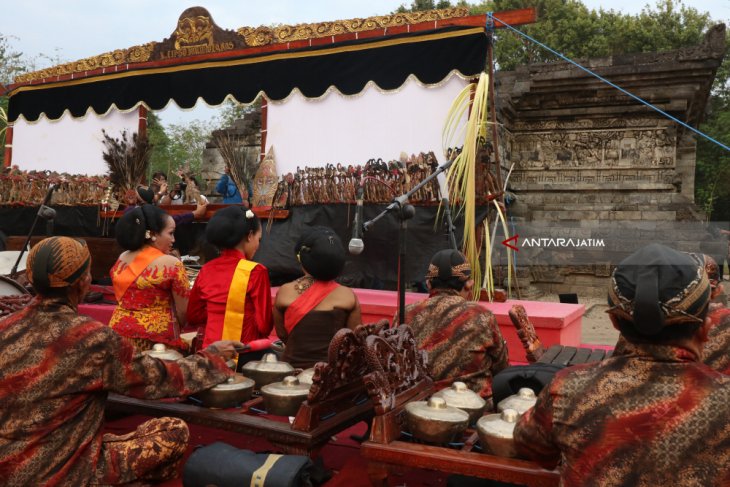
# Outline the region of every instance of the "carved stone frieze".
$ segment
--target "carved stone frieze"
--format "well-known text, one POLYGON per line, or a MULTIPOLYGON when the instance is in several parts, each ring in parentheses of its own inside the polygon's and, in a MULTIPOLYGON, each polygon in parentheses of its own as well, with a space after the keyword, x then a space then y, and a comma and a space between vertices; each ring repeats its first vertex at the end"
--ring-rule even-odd
MULTIPOLYGON (((675 184, 677 176, 675 169, 667 169, 647 170, 627 168, 608 171, 555 170, 527 171, 514 171, 509 181, 515 185, 526 184, 546 184, 557 183, 571 184, 630 183, 675 184)), ((576 190, 581 189, 577 185, 576 190)))
POLYGON ((668 123, 658 118, 640 117, 603 117, 597 118, 579 118, 567 120, 549 119, 527 120, 517 120, 510 124, 510 128, 514 133, 557 130, 580 130, 603 129, 611 129, 634 128, 638 127, 645 128, 659 128, 667 126, 668 123))
POLYGON ((515 133, 512 141, 511 154, 517 170, 545 169, 602 168, 640 168, 645 167, 668 168, 675 167, 677 139, 675 127, 662 127, 660 128, 576 131, 555 129, 549 132, 537 132, 515 133))

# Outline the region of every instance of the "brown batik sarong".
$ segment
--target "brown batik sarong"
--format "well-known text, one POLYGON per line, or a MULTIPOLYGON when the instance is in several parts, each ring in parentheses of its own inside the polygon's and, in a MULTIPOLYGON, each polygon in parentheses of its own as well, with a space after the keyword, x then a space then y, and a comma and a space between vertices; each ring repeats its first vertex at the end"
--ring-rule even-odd
POLYGON ((124 435, 105 434, 103 438, 103 453, 99 460, 93 485, 118 485, 139 480, 150 481, 161 481, 175 478, 178 474, 180 463, 188 445, 189 433, 186 423, 178 418, 165 417, 150 420, 142 424, 134 431, 124 435))

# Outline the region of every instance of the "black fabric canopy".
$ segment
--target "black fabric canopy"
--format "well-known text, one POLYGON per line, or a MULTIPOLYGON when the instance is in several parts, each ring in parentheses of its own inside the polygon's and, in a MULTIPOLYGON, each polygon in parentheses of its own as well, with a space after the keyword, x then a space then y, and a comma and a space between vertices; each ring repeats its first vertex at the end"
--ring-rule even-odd
POLYGON ((21 114, 29 121, 35 121, 44 113, 49 119, 59 119, 67 109, 75 117, 83 117, 90 107, 96 114, 104 114, 114 105, 120 110, 130 110, 142 103, 152 110, 163 109, 171 99, 182 108, 192 108, 200 96, 210 105, 220 105, 229 94, 244 104, 252 102, 261 91, 271 100, 283 100, 297 87, 305 97, 320 97, 332 86, 347 95, 358 94, 370 80, 383 89, 392 90, 401 86, 411 74, 426 84, 439 83, 454 69, 467 76, 476 75, 485 69, 488 40, 483 28, 452 28, 345 42, 327 46, 169 66, 133 70, 52 83, 17 87, 12 91, 9 106, 9 119, 14 122, 21 114))

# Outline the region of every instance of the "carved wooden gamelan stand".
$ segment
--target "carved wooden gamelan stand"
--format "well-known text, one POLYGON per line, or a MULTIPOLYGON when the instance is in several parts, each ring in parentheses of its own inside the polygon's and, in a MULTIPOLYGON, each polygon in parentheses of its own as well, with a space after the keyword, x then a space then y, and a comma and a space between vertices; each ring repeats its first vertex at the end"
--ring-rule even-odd
POLYGON ((434 392, 432 382, 426 371, 427 358, 425 352, 418 350, 411 329, 405 324, 376 336, 370 336, 366 338, 367 357, 371 371, 364 379, 376 413, 373 423, 370 439, 361 445, 361 455, 368 460, 368 471, 372 485, 387 485, 388 473, 406 468, 420 468, 455 474, 460 474, 536 487, 556 487, 560 481, 558 471, 545 470, 534 462, 473 452, 479 436, 471 429, 464 434, 464 442, 455 448, 422 444, 403 440, 401 432, 405 424, 405 404, 410 401, 424 400, 434 392))
POLYGON ((363 378, 370 370, 371 361, 366 358, 366 342, 380 333, 391 334, 382 323, 377 325, 362 325, 354 331, 343 329, 337 333, 330 344, 328 362, 317 363, 308 398, 300 407, 291 426, 286 418, 267 415, 257 412, 264 409, 262 398, 257 397, 236 408, 221 410, 210 409, 188 403, 175 403, 151 400, 136 399, 115 394, 110 394, 107 406, 108 410, 120 413, 178 417, 188 422, 264 438, 277 449, 288 454, 312 455, 329 441, 332 436, 358 422, 373 418, 373 405, 368 395, 363 378))

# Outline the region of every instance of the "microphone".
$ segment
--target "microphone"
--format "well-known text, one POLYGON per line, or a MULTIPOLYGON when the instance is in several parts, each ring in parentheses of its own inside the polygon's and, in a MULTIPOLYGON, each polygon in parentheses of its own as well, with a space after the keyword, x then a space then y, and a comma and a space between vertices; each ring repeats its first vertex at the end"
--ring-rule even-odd
POLYGON ((362 253, 364 249, 364 243, 362 239, 363 213, 363 208, 364 188, 361 183, 358 187, 356 197, 357 203, 355 217, 353 224, 352 238, 349 242, 348 247, 349 253, 353 255, 358 255, 362 253))
POLYGON ((53 227, 54 219, 56 215, 56 210, 52 208, 45 205, 41 205, 38 212, 38 216, 46 221, 46 236, 53 236, 53 227))

